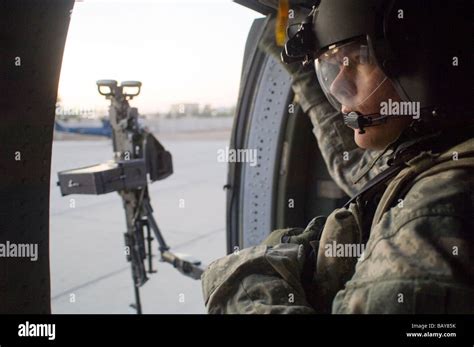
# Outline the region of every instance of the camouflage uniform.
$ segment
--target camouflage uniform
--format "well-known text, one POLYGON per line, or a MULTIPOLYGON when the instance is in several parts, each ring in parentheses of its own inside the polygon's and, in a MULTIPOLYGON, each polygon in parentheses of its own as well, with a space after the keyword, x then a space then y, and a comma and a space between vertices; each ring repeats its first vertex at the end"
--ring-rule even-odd
MULTIPOLYGON (((290 71, 293 76, 293 87, 298 102, 311 118, 318 143, 332 178, 347 193, 353 196, 370 180, 389 172, 388 160, 395 160, 403 148, 414 148, 409 156, 400 155, 399 161, 404 163, 403 168, 377 185, 374 193, 361 195, 346 207, 334 211, 328 218, 320 233, 314 232, 315 225, 311 222, 305 231, 295 228, 274 231, 261 245, 242 250, 211 263, 202 276, 203 293, 208 313, 474 313, 473 223, 474 209, 474 140, 471 132, 452 140, 450 145, 437 152, 428 147, 417 147, 424 137, 410 133, 411 129, 384 151, 370 151, 359 149, 353 141, 353 131, 343 124, 342 116, 328 103, 318 85, 313 71, 298 70, 290 71), (340 256, 329 251, 334 244, 350 250, 359 245, 365 245, 363 255, 340 256), (300 242, 291 235, 321 234, 309 242, 300 242), (284 235, 290 238, 285 244, 284 235)), ((437 136, 437 143, 443 142, 445 134, 437 136)), ((263 40, 264 49, 270 49, 263 40)))
POLYGON ((362 257, 337 257, 327 253, 327 244, 352 245, 363 242, 365 229, 364 212, 359 200, 345 208, 338 209, 329 216, 322 232, 320 241, 313 241, 311 246, 318 251, 311 286, 305 286, 302 276, 308 254, 306 245, 293 243, 266 244, 246 249, 213 262, 204 273, 202 279, 205 302, 210 313, 457 313, 474 313, 473 225, 474 179, 472 173, 474 166, 474 139, 470 139, 436 156, 429 152, 422 152, 417 156, 407 161, 407 167, 391 180, 378 205, 370 227, 370 235, 362 257), (398 200, 400 189, 404 188, 411 186, 402 200, 398 200), (450 159, 454 152, 458 160, 450 159))
MULTIPOLYGON (((444 155, 434 154, 428 150, 421 151, 406 160, 406 168, 384 184, 385 192, 380 201, 374 198, 376 211, 367 212, 367 203, 357 199, 347 207, 336 210, 328 217, 319 242, 314 240, 311 245, 316 251, 314 266, 310 285, 304 285, 303 271, 308 255, 308 246, 292 243, 263 244, 220 259, 211 264, 202 277, 205 302, 210 313, 452 313, 474 313, 474 300, 473 233, 468 234, 473 228, 474 179, 473 174, 474 138, 444 151, 444 155), (326 246, 334 243, 344 245, 367 244, 362 258, 326 256, 326 246), (400 190, 407 186, 411 188, 401 194, 400 190), (437 163, 438 158, 444 158, 444 162, 437 163)), ((331 174, 335 181, 351 195, 370 179, 387 170, 387 162, 396 152, 394 147, 380 152, 359 150, 352 139, 352 131, 343 125, 341 115, 333 110, 326 101, 321 100, 308 110, 314 125, 314 132, 331 174), (352 177, 362 177, 356 185, 352 177), (349 153, 348 160, 344 160, 344 152, 349 153)), ((292 228, 284 232, 295 233, 303 231, 292 228)))

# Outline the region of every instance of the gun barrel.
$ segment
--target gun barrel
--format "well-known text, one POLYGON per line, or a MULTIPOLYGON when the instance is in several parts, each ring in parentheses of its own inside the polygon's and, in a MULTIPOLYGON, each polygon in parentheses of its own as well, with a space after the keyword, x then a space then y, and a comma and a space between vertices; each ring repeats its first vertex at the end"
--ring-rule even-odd
POLYGON ((183 274, 194 279, 200 279, 202 274, 204 270, 201 265, 201 261, 196 261, 183 259, 183 256, 178 255, 173 253, 169 251, 165 251, 161 253, 162 260, 173 265, 175 268, 183 274))

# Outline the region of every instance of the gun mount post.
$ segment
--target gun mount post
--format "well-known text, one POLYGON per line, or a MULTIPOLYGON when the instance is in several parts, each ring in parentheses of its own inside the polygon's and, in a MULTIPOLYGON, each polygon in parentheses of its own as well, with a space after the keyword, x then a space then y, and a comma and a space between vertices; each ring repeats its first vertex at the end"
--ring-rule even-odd
POLYGON ((137 314, 142 314, 142 309, 139 288, 148 281, 145 262, 148 258, 148 273, 154 273, 152 265, 152 242, 155 238, 158 243, 162 261, 170 263, 179 271, 185 275, 199 280, 203 271, 200 261, 188 259, 183 255, 179 255, 171 252, 153 216, 153 212, 148 191, 148 179, 153 182, 167 177, 173 173, 172 156, 151 133, 141 126, 139 122, 137 109, 131 107, 127 101, 140 94, 141 82, 135 81, 125 81, 119 86, 116 80, 98 80, 97 84, 99 93, 111 101, 109 112, 110 123, 112 128, 112 136, 114 155, 113 161, 88 167, 59 172, 58 176, 61 195, 78 194, 103 194, 116 191, 121 196, 124 208, 127 228, 125 234, 126 258, 131 264, 131 269, 134 286, 135 303, 130 306, 136 309, 137 314), (143 234, 146 227, 147 236, 143 234))

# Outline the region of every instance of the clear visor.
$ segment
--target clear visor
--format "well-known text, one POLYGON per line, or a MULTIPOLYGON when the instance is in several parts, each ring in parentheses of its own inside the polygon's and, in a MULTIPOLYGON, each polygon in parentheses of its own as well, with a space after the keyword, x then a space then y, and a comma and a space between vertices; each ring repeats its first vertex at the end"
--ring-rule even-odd
POLYGON ((379 67, 371 48, 366 39, 358 39, 348 43, 330 46, 327 50, 319 55, 315 60, 315 66, 318 79, 321 86, 328 99, 335 108, 340 111, 349 110, 355 110, 364 103, 385 83, 391 83, 379 67))

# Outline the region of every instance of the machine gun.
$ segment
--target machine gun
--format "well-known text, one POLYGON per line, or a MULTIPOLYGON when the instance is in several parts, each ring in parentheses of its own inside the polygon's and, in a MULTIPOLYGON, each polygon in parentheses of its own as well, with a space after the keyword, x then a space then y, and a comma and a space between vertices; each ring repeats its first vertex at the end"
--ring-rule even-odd
POLYGON ((112 135, 114 157, 111 161, 101 164, 70 170, 58 172, 59 184, 62 196, 73 194, 103 194, 116 191, 121 196, 125 212, 127 228, 125 234, 126 256, 131 265, 135 294, 135 302, 133 306, 138 314, 142 313, 139 289, 148 279, 147 273, 154 273, 152 262, 152 231, 158 243, 162 261, 170 263, 183 274, 195 279, 200 279, 203 270, 200 261, 187 259, 183 256, 171 252, 154 218, 148 188, 148 177, 151 182, 164 179, 173 173, 172 156, 151 133, 139 124, 137 108, 130 107, 128 100, 140 94, 141 82, 135 81, 123 81, 120 86, 113 80, 98 80, 97 84, 99 93, 111 101, 109 113, 112 135), (145 267, 145 260, 148 264, 148 272, 145 267))

